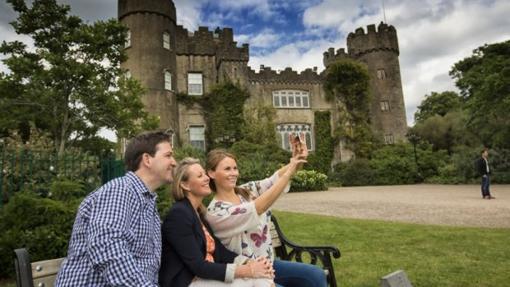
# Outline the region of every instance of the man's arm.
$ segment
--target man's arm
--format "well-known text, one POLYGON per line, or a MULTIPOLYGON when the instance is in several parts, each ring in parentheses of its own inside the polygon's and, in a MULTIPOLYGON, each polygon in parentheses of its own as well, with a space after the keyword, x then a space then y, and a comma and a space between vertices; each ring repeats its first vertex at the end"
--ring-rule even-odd
POLYGON ((157 286, 148 278, 146 278, 137 265, 131 252, 128 247, 128 237, 133 236, 129 229, 133 214, 133 210, 137 209, 135 199, 129 195, 129 191, 124 188, 118 187, 113 187, 101 192, 96 199, 91 213, 89 226, 87 251, 94 269, 101 274, 108 284, 114 286, 157 286))

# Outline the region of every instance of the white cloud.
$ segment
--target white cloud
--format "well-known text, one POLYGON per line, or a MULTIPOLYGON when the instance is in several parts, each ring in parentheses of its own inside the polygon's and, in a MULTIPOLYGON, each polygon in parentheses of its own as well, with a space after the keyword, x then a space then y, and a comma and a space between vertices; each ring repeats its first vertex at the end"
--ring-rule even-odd
POLYGON ((181 25, 190 31, 196 31, 201 24, 200 11, 201 6, 207 1, 204 0, 173 0, 176 7, 177 17, 177 24, 181 25))
MULTIPOLYGON (((408 123, 412 125, 414 121, 414 113, 426 94, 433 91, 456 90, 453 80, 449 77, 448 73, 453 64, 472 54, 472 50, 487 43, 499 42, 510 38, 510 2, 501 0, 493 1, 486 1, 456 0, 452 1, 432 0, 425 1, 419 0, 411 0, 405 1, 391 0, 385 2, 386 18, 390 24, 396 27, 399 38, 401 71, 408 123)), ((369 24, 376 24, 383 20, 383 14, 379 1, 342 1, 341 5, 335 0, 327 0, 306 10, 303 16, 303 22, 309 34, 319 32, 323 29, 338 29, 341 35, 346 35, 359 27, 365 27, 369 24)), ((263 59, 270 59, 279 58, 272 55, 265 55, 263 59)), ((296 55, 299 59, 309 51, 296 55)), ((292 67, 297 68, 297 64, 291 64, 292 67)), ((333 46, 337 49, 344 46, 333 46)), ((293 62, 290 58, 287 62, 293 62)))
POLYGON ((251 47, 263 48, 267 48, 276 46, 280 44, 280 35, 276 33, 271 29, 265 29, 259 33, 255 35, 241 35, 235 36, 237 43, 249 43, 251 47))

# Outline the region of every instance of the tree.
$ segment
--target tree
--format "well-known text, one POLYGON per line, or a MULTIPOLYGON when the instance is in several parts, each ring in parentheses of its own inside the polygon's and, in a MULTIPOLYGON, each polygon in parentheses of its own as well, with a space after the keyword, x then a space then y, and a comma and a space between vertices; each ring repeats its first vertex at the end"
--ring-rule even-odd
POLYGON ((368 157, 372 149, 374 138, 370 126, 370 115, 369 117, 370 106, 369 77, 367 69, 364 65, 350 60, 344 60, 331 65, 327 68, 324 88, 328 101, 336 101, 342 115, 336 133, 338 137, 346 139, 348 145, 358 157, 368 157))
POLYGON ((17 19, 11 23, 16 33, 25 35, 33 39, 34 49, 19 41, 3 42, 0 48, 0 52, 9 56, 3 61, 11 72, 0 74, 0 109, 11 112, 0 119, 0 128, 5 129, 27 126, 27 123, 34 123, 36 127, 49 133, 59 154, 63 153, 66 148, 86 139, 95 137, 102 128, 114 129, 120 137, 128 137, 142 129, 157 127, 157 120, 145 112, 140 97, 144 90, 138 82, 125 76, 120 64, 126 57, 124 46, 127 30, 117 20, 99 21, 92 24, 85 24, 79 17, 69 15, 70 6, 57 4, 56 0, 35 0, 30 8, 24 0, 7 0, 18 14, 17 19))
POLYGON ((505 148, 510 147, 510 107, 510 40, 504 42, 481 46, 474 51, 472 56, 466 58, 456 63, 450 72, 461 92, 461 96, 465 99, 469 117, 467 123, 468 127, 476 134, 478 134, 483 143, 487 146, 493 146, 505 148))
POLYGON ((415 122, 422 122, 427 119, 431 117, 436 115, 445 116, 449 112, 456 111, 460 109, 462 105, 462 100, 460 96, 456 93, 452 91, 446 91, 441 93, 433 92, 429 95, 426 95, 425 99, 421 102, 415 115, 415 122))
POLYGON ((418 137, 432 144, 434 150, 447 150, 448 155, 452 155, 455 147, 460 146, 476 146, 478 142, 474 136, 467 129, 465 124, 467 116, 463 111, 452 111, 443 116, 437 114, 429 117, 416 124, 410 131, 411 134, 415 133, 418 137))

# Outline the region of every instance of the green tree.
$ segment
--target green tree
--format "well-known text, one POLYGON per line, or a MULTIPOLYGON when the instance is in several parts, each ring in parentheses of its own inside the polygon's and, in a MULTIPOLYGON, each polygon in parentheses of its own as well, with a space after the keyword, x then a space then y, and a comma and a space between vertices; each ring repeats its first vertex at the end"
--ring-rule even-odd
POLYGON ((429 117, 422 121, 417 123, 412 129, 422 140, 425 140, 431 144, 435 150, 447 150, 448 155, 452 155, 455 147, 464 145, 469 146, 473 146, 478 144, 478 142, 474 136, 467 129, 465 124, 467 116, 463 111, 456 111, 454 112, 450 112, 443 116, 439 115, 434 115, 429 117))
POLYGON ((454 78, 463 98, 465 99, 469 117, 467 123, 469 128, 476 134, 478 134, 483 143, 488 146, 493 146, 506 148, 510 147, 510 107, 510 39, 504 42, 481 46, 474 51, 472 56, 466 58, 456 63, 449 74, 454 78))
POLYGON ((79 17, 69 15, 70 6, 58 4, 56 0, 34 0, 30 8, 24 0, 7 0, 18 14, 17 19, 11 23, 16 33, 30 37, 33 41, 34 49, 19 41, 3 42, 0 48, 0 53, 8 55, 4 62, 11 72, 0 74, 0 108, 5 111, 11 111, 0 119, 0 128, 25 127, 34 122, 38 128, 48 132, 51 136, 56 150, 61 155, 67 147, 84 140, 95 137, 102 128, 114 129, 120 137, 127 137, 142 130, 157 127, 157 120, 145 113, 140 97, 144 90, 139 83, 124 76, 120 63, 126 59, 124 46, 127 29, 116 20, 100 21, 90 24, 84 23, 79 17))
POLYGON ((337 135, 342 138, 346 139, 348 146, 353 150, 357 157, 368 157, 371 152, 374 138, 370 126, 370 118, 369 114, 370 106, 369 77, 367 69, 363 64, 348 60, 344 60, 330 65, 326 71, 324 86, 326 96, 329 101, 335 101, 338 105, 341 115, 341 121, 338 125, 337 135))
POLYGON ((448 112, 455 111, 460 109, 462 105, 461 97, 456 93, 452 91, 446 91, 441 93, 433 92, 429 95, 426 95, 425 99, 421 102, 415 115, 415 120, 417 123, 422 122, 427 119, 435 115, 445 116, 448 112))

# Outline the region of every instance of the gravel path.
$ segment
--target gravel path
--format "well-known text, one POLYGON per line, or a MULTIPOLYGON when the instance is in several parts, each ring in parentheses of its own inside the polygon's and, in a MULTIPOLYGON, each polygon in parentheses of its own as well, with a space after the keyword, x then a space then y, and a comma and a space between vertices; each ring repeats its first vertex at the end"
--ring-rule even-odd
POLYGON ((491 194, 497 198, 493 200, 481 200, 480 185, 424 185, 381 186, 332 188, 324 192, 313 192, 291 193, 284 195, 275 203, 274 208, 278 210, 327 215, 345 218, 374 219, 425 224, 484 227, 510 228, 510 185, 491 185, 491 194))

